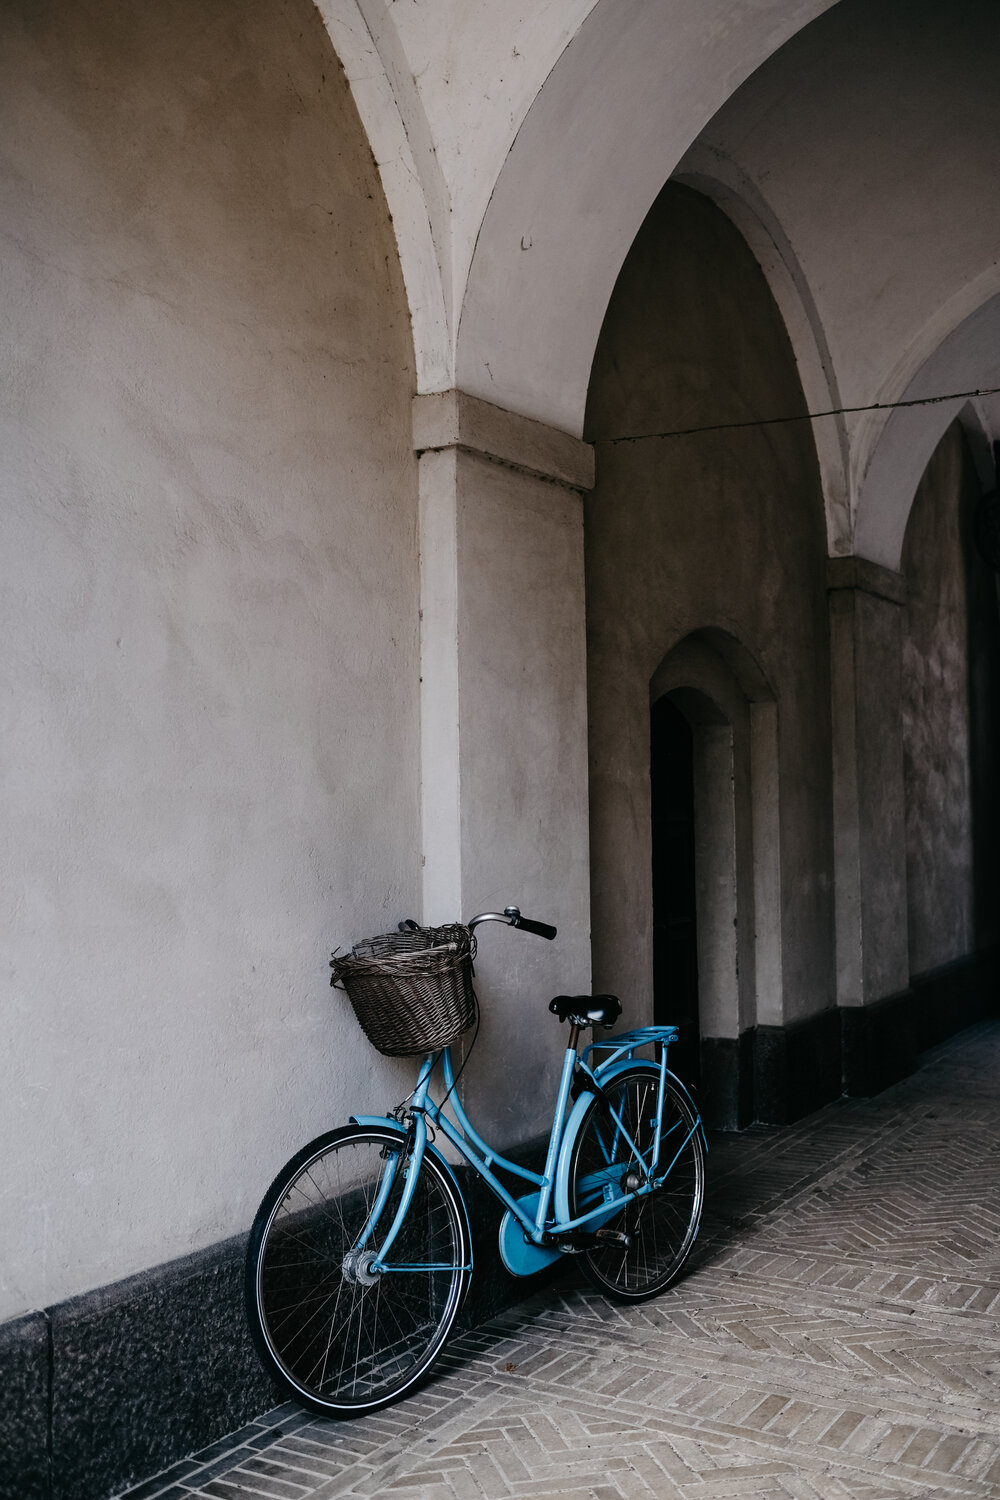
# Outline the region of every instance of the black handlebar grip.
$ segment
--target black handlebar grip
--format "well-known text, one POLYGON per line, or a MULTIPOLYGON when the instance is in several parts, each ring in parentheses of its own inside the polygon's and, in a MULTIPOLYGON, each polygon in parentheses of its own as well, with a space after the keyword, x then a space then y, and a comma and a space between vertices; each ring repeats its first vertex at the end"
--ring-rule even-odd
POLYGON ((552 941, 557 935, 557 928, 551 925, 533 920, 519 915, 513 922, 514 926, 552 941))

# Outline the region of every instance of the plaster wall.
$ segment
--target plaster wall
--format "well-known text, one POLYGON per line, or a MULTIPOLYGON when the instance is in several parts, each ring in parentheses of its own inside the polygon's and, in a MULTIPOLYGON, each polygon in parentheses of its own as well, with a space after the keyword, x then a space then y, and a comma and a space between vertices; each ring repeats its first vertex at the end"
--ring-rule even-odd
POLYGON ((914 499, 902 554, 907 590, 902 650, 902 684, 910 970, 918 975, 975 950, 978 944, 996 937, 996 922, 982 919, 996 899, 996 857, 988 852, 996 831, 996 796, 988 790, 995 777, 995 731, 990 693, 996 673, 996 596, 992 581, 971 545, 971 517, 980 493, 968 448, 957 423, 948 430, 931 459, 914 499))
POLYGON ((525 914, 558 926, 554 942, 491 924, 478 930, 477 988, 483 1011, 480 1037, 467 1072, 468 1103, 474 1119, 489 1120, 497 1146, 525 1140, 549 1127, 567 1031, 546 1009, 553 994, 589 992, 590 979, 586 681, 582 502, 576 491, 461 450, 457 453, 459 570, 459 690, 461 710, 461 872, 465 916, 517 903, 525 914))
POLYGON ((905 809, 901 704, 902 581, 898 575, 851 559, 835 559, 829 565, 832 680, 838 1003, 843 1007, 862 1006, 904 991, 908 982, 905 850, 905 809))
POLYGON ((815 455, 806 424, 624 442, 623 437, 742 421, 803 406, 792 355, 767 285, 742 239, 717 208, 688 189, 670 183, 655 203, 626 261, 607 312, 594 365, 588 406, 587 433, 596 444, 597 478, 586 519, 595 984, 620 992, 635 1023, 647 1018, 651 1005, 651 900, 649 805, 649 681, 668 650, 692 631, 720 627, 743 644, 770 683, 776 701, 780 811, 762 819, 764 829, 779 815, 780 877, 757 882, 762 899, 780 889, 781 952, 783 1014, 768 1021, 794 1021, 830 1006, 833 996, 829 688, 823 511, 815 455))
POLYGON ((401 1070, 376 1058, 327 982, 328 949, 382 928, 419 904, 416 468, 410 445, 411 348, 390 223, 354 108, 318 16, 306 0, 172 0, 136 7, 12 0, 0 14, 0 180, 4 209, 0 280, 3 684, 4 1071, 0 1315, 49 1303, 244 1229, 272 1174, 293 1148, 361 1102, 383 1106, 402 1094, 401 1070))
POLYGON ((695 864, 697 923, 697 951, 700 1029, 705 1036, 739 1036, 740 1010, 738 943, 742 935, 737 873, 736 780, 734 761, 734 731, 732 725, 699 725, 694 734, 695 864))

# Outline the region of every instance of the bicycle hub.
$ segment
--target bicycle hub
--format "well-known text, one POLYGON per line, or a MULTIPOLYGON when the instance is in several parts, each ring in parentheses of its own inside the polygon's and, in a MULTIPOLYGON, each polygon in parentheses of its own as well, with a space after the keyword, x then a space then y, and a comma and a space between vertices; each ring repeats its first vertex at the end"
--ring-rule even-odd
POLYGON ((370 1250, 356 1249, 345 1254, 342 1263, 342 1272, 346 1281, 359 1285, 368 1286, 376 1284, 379 1279, 379 1273, 373 1269, 376 1257, 370 1250))

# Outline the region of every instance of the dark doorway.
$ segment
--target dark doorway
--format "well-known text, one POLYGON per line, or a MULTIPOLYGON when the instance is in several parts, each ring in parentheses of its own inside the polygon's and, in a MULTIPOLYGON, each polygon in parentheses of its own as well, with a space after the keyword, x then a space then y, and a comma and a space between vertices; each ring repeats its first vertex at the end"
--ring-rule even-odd
POLYGON ((654 1022, 679 1027, 678 1041, 671 1047, 669 1065, 684 1081, 696 1085, 700 1082, 700 1038, 698 1008, 694 811, 693 736, 691 725, 669 697, 663 696, 651 708, 651 784, 654 1022))

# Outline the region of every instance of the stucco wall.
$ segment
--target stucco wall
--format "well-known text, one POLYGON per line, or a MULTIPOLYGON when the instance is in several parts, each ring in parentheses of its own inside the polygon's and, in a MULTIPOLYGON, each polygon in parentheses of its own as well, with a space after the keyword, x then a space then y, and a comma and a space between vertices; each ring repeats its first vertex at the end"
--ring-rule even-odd
POLYGON ((4 902, 0 1315, 57 1300, 244 1228, 273 1172, 294 1146, 359 1103, 387 1103, 402 1093, 398 1069, 377 1059, 326 984, 328 948, 381 928, 419 905, 416 481, 409 436, 412 354, 392 235, 376 172, 320 19, 306 0, 168 0, 137 6, 11 0, 0 16, 2 403, 3 822, 0 845, 4 902))
POLYGON ((589 991, 586 691, 582 504, 578 494, 553 483, 467 454, 459 454, 460 513, 459 650, 463 766, 462 863, 465 898, 476 911, 501 909, 510 902, 559 929, 555 942, 491 925, 480 929, 477 989, 482 1007, 482 1030, 466 1072, 467 1102, 473 1120, 489 1122, 489 1139, 500 1148, 545 1132, 550 1125, 567 1032, 546 1009, 551 995, 589 991))
POLYGON ((908 594, 903 643, 903 712, 910 973, 919 975, 996 939, 998 926, 996 753, 1000 738, 997 734, 997 627, 995 585, 972 545, 971 520, 980 492, 971 457, 960 427, 954 423, 940 442, 918 488, 906 530, 902 559, 908 594))
POLYGON ((797 414, 805 410, 790 347, 762 273, 732 225, 706 198, 671 183, 658 198, 626 260, 605 318, 590 387, 587 433, 597 446, 597 481, 586 516, 595 984, 627 996, 629 1019, 646 1019, 651 997, 651 901, 649 799, 649 682, 666 652, 691 631, 719 627, 741 641, 766 674, 778 703, 783 1019, 789 1023, 832 1004, 832 950, 829 685, 823 509, 809 423, 705 432, 692 436, 614 444, 613 438, 797 414))

